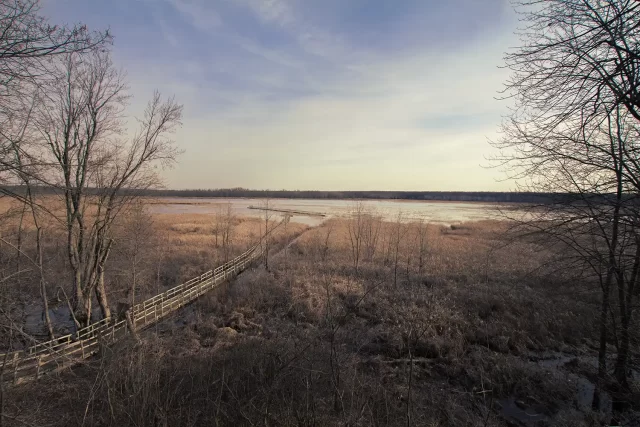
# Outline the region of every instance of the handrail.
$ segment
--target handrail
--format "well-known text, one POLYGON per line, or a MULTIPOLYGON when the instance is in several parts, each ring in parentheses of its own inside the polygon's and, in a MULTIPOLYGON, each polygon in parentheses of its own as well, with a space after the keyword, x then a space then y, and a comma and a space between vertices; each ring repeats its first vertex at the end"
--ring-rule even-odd
POLYGON ((44 374, 70 365, 97 353, 102 344, 110 344, 127 335, 131 325, 137 330, 143 329, 152 325, 171 313, 188 304, 242 271, 252 262, 264 254, 263 240, 284 222, 280 222, 265 233, 256 244, 238 256, 224 264, 141 302, 128 309, 126 314, 131 324, 125 319, 118 321, 104 319, 77 330, 75 334, 70 334, 37 344, 22 350, 6 353, 0 353, 0 371, 2 381, 11 380, 14 384, 31 379, 37 379, 44 374))

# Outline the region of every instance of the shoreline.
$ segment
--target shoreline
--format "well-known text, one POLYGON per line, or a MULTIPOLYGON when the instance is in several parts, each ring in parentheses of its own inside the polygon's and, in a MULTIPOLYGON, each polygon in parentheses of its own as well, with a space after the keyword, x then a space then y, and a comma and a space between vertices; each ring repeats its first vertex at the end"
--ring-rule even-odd
POLYGON ((504 202, 482 201, 465 201, 443 200, 424 200, 402 199, 388 199, 370 198, 358 199, 336 198, 271 198, 249 197, 212 197, 208 196, 204 197, 192 196, 164 196, 160 197, 154 196, 143 196, 142 198, 146 200, 152 200, 151 204, 193 205, 200 205, 215 204, 216 200, 224 201, 227 200, 263 200, 267 199, 271 201, 295 201, 330 202, 377 202, 385 203, 385 202, 417 204, 418 203, 443 204, 468 204, 481 205, 516 206, 526 204, 521 202, 504 202), (167 199, 173 200, 186 199, 193 199, 204 200, 201 202, 162 202, 167 199))

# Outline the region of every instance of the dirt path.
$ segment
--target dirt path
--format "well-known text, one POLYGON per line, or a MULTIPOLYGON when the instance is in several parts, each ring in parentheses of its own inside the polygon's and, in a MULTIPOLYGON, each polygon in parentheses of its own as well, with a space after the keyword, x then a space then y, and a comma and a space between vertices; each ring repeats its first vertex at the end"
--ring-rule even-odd
POLYGON ((302 236, 310 231, 315 229, 321 226, 322 224, 316 226, 310 227, 304 230, 287 243, 286 245, 271 256, 271 258, 275 260, 276 259, 284 255, 285 251, 286 250, 287 250, 302 237, 302 236))

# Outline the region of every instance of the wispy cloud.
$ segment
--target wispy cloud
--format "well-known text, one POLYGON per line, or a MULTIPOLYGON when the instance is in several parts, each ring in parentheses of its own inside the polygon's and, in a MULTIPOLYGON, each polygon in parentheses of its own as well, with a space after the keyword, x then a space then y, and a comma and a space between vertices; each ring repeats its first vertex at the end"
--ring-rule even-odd
POLYGON ((515 21, 504 0, 475 1, 457 0, 451 3, 411 0, 400 2, 352 0, 172 0, 112 0, 131 12, 118 20, 97 5, 88 6, 81 0, 51 0, 51 12, 96 26, 110 24, 116 35, 116 57, 129 72, 138 110, 155 87, 185 103, 185 125, 176 137, 186 152, 175 170, 167 173, 168 184, 174 187, 202 187, 241 186, 261 188, 390 189, 493 189, 505 187, 494 180, 497 172, 480 167, 488 150, 486 137, 494 137, 505 105, 493 99, 506 76, 499 67, 503 51, 509 46, 515 21), (143 26, 133 27, 130 22, 145 22, 143 26))
POLYGON ((302 61, 298 60, 291 56, 281 51, 263 47, 256 42, 241 36, 234 36, 233 39, 241 48, 248 52, 259 56, 268 61, 274 62, 274 63, 288 67, 299 68, 303 67, 302 61))
POLYGON ((212 29, 220 27, 222 23, 222 19, 209 2, 201 0, 167 0, 184 18, 190 21, 193 26, 202 31, 208 31, 212 29))
POLYGON ((270 23, 274 23, 282 27, 293 25, 296 21, 290 2, 283 0, 232 0, 236 3, 250 8, 263 22, 270 23))
POLYGON ((164 39, 171 47, 175 48, 179 47, 180 44, 177 37, 165 19, 154 15, 155 22, 157 23, 164 39))

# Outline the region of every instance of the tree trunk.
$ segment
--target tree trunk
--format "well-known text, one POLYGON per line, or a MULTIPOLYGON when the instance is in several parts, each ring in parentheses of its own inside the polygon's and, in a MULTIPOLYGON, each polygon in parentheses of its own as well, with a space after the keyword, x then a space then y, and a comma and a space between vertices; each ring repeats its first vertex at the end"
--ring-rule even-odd
POLYGON ((399 259, 399 251, 400 231, 398 228, 397 232, 395 244, 394 265, 394 287, 397 287, 397 274, 399 259))
POLYGON ((139 341, 139 336, 138 336, 135 324, 134 313, 132 309, 130 309, 126 311, 125 316, 126 321, 130 331, 135 341, 139 341))
MULTIPOLYGON (((133 306, 134 308, 136 299, 135 296, 137 281, 137 257, 134 253, 133 257, 132 266, 132 271, 131 286, 129 290, 130 294, 130 302, 132 308, 133 306)), ((137 250, 134 252, 137 253, 137 250)))
POLYGON ((407 427, 411 427, 412 421, 411 417, 411 413, 412 407, 411 408, 412 392, 413 366, 413 354, 411 346, 412 346, 412 330, 410 330, 407 341, 408 345, 409 364, 408 383, 406 401, 406 423, 407 427))
POLYGON ((74 279, 74 292, 72 302, 72 306, 74 315, 78 322, 82 325, 88 325, 90 320, 91 304, 91 298, 86 298, 84 293, 82 289, 81 280, 81 275, 80 271, 76 271, 74 279))
POLYGON ((28 204, 24 203, 19 222, 18 231, 17 249, 16 268, 16 273, 20 272, 21 265, 22 247, 23 222, 27 205, 28 204))
POLYGON ((615 377, 620 387, 624 390, 628 390, 627 366, 628 362, 630 336, 629 332, 630 320, 630 316, 626 315, 621 319, 621 328, 619 342, 620 344, 615 365, 615 377))
POLYGON ((46 288, 46 284, 43 267, 42 246, 42 232, 40 226, 37 229, 36 241, 37 249, 37 259, 38 265, 40 272, 40 291, 43 304, 44 318, 50 340, 55 338, 49 310, 46 288))
POLYGON ((599 410, 601 405, 601 396, 600 396, 605 384, 607 372, 606 367, 606 359, 607 351, 606 347, 607 343, 607 314, 609 310, 610 286, 611 277, 609 275, 603 285, 602 294, 602 299, 600 313, 600 331, 598 359, 598 375, 594 390, 592 405, 593 410, 599 410))
POLYGON ((268 240, 268 236, 265 237, 265 241, 264 260, 265 270, 269 271, 268 262, 268 258, 269 246, 267 240, 268 240))
MULTIPOLYGON (((288 268, 288 245, 287 241, 285 241, 284 252, 284 260, 285 258, 284 267, 284 268, 286 272, 288 268)), ((289 219, 289 217, 285 217, 284 229, 285 237, 288 238, 287 231, 287 227, 289 219)), ((290 283, 290 288, 292 285, 292 280, 290 283)))
POLYGON ((616 193, 616 203, 613 211, 611 241, 609 248, 606 280, 602 288, 602 299, 600 317, 600 338, 598 358, 598 376, 595 387, 592 405, 594 409, 600 409, 601 404, 600 394, 604 387, 607 376, 606 364, 607 344, 607 314, 609 310, 610 302, 610 291, 613 278, 616 277, 619 287, 621 284, 620 280, 622 276, 617 266, 616 253, 618 244, 620 220, 620 211, 622 196, 622 175, 620 169, 616 167, 616 176, 617 180, 616 193))
POLYGON ((95 292, 102 313, 103 319, 111 319, 111 311, 108 302, 104 281, 104 269, 103 265, 98 267, 99 273, 98 271, 99 276, 98 281, 95 292))
POLYGON ((269 206, 267 201, 265 205, 265 225, 264 248, 264 259, 265 271, 269 271, 268 263, 269 243, 269 231, 268 224, 269 220, 268 215, 268 210, 269 206))
POLYGON ((43 310, 44 318, 48 334, 50 339, 54 339, 55 337, 51 319, 49 312, 49 308, 47 298, 46 288, 46 284, 43 277, 40 281, 40 290, 41 296, 43 303, 43 310))
POLYGON ((92 300, 91 295, 83 295, 83 305, 82 309, 85 311, 80 313, 81 316, 80 321, 84 323, 84 326, 88 326, 91 322, 92 308, 92 300))
POLYGON ((633 312, 634 295, 640 270, 640 237, 636 234, 636 250, 632 272, 630 279, 625 283, 618 282, 618 291, 620 315, 621 319, 620 324, 620 333, 617 357, 614 372, 618 384, 625 393, 629 390, 628 379, 628 364, 630 344, 630 332, 629 328, 631 324, 633 312))

